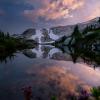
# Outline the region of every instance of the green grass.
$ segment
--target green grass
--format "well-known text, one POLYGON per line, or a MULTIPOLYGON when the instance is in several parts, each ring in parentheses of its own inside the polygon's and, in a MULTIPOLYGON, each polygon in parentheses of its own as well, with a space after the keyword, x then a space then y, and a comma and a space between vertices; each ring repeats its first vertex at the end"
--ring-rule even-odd
POLYGON ((93 87, 91 90, 91 94, 92 92, 93 98, 94 96, 96 100, 100 100, 100 87, 93 87))

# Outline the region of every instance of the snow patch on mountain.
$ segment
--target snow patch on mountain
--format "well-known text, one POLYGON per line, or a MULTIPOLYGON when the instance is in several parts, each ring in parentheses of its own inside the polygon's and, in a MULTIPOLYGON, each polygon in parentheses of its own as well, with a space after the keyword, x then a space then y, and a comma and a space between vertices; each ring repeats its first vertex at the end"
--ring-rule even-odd
MULTIPOLYGON (((29 29, 24 32, 23 36, 27 38, 27 39, 31 39, 35 40, 39 43, 50 43, 54 42, 54 41, 59 39, 60 38, 64 36, 70 36, 72 33, 76 25, 66 25, 68 26, 63 26, 55 27, 48 29, 44 28, 46 29, 29 29)), ((77 24, 79 26, 79 30, 82 32, 87 26, 95 25, 96 28, 100 27, 100 23, 99 20, 100 18, 98 17, 89 21, 77 24)))

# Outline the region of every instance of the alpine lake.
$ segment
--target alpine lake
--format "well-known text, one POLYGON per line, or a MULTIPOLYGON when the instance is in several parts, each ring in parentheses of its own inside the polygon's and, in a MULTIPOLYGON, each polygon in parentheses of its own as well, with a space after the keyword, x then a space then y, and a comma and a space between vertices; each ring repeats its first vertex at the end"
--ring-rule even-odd
POLYGON ((74 48, 72 48, 65 46, 62 48, 58 48, 51 45, 39 45, 32 49, 27 49, 19 51, 16 52, 8 56, 4 57, 0 57, 0 100, 75 100, 73 99, 67 99, 70 95, 71 94, 79 95, 78 94, 81 89, 84 89, 89 92, 92 87, 95 87, 100 86, 100 63, 98 59, 100 58, 100 52, 98 51, 91 52, 89 51, 81 51, 74 48), (94 55, 95 53, 95 57, 94 59, 94 55))

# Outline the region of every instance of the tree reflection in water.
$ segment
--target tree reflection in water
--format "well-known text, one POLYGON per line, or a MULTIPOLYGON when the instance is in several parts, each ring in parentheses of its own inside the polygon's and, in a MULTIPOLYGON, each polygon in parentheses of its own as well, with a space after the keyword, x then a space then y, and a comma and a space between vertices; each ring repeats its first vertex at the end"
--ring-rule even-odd
POLYGON ((8 60, 13 60, 16 55, 14 53, 15 51, 10 50, 12 51, 1 52, 0 55, 0 62, 2 63, 3 62, 7 63, 8 60))
MULTIPOLYGON (((90 65, 93 65, 94 68, 100 66, 100 52, 98 51, 94 51, 86 49, 81 48, 69 47, 68 48, 70 52, 69 55, 71 56, 74 63, 76 63, 78 59, 78 58, 82 58, 85 64, 86 63, 90 65)), ((59 48, 64 52, 62 53, 67 53, 64 48, 66 47, 64 46, 59 48)))
MULTIPOLYGON (((38 50, 36 49, 37 52, 34 52, 35 48, 31 49, 29 49, 23 50, 23 54, 29 58, 38 58, 40 56, 40 58, 47 58, 52 59, 59 60, 58 58, 60 58, 60 60, 65 60, 65 61, 69 60, 69 59, 67 59, 68 54, 70 56, 70 61, 71 60, 75 63, 79 61, 77 60, 81 59, 82 62, 88 64, 88 65, 92 65, 94 68, 100 66, 100 53, 99 51, 95 51, 87 49, 72 47, 66 46, 58 47, 54 47, 46 46, 42 45, 39 51, 41 51, 41 54, 39 54, 38 50)), ((8 59, 13 60, 15 56, 13 52, 11 51, 5 51, 7 52, 0 53, 0 61, 3 62, 7 63, 7 59, 10 58, 8 59)))
MULTIPOLYGON (((32 80, 32 84, 31 86, 27 86, 22 89, 25 100, 45 100, 45 99, 39 98, 46 94, 43 93, 44 90, 45 93, 49 92, 48 89, 49 91, 48 87, 50 88, 50 93, 51 93, 49 98, 49 100, 50 100, 54 99, 52 100, 57 100, 56 98, 59 96, 59 90, 61 94, 62 93, 65 93, 65 97, 68 98, 70 99, 68 100, 72 100, 74 98, 80 98, 75 100, 86 100, 87 97, 88 99, 88 96, 87 91, 82 89, 79 91, 80 95, 81 96, 76 97, 76 95, 72 94, 69 92, 68 92, 69 94, 64 90, 66 88, 63 88, 63 91, 60 87, 59 89, 59 83, 63 81, 61 80, 60 79, 59 74, 58 75, 57 78, 58 78, 58 81, 57 82, 54 80, 53 79, 47 82, 48 86, 47 88, 42 87, 45 85, 40 84, 36 84, 37 86, 36 88, 33 81, 32 80), (84 98, 85 98, 85 99, 81 99, 84 98), (37 93, 36 91, 37 89, 37 93), (40 92, 40 96, 39 95, 40 92), (56 94, 57 92, 58 94, 56 94)), ((100 64, 100 52, 93 51, 89 50, 91 51, 85 49, 75 48, 64 46, 61 49, 59 46, 60 51, 61 51, 63 52, 58 53, 60 52, 57 51, 59 57, 60 55, 60 53, 63 55, 68 56, 66 55, 70 55, 71 60, 75 63, 78 62, 79 58, 82 58, 84 63, 90 64, 94 64, 95 66, 99 66, 100 64)), ((10 60, 13 60, 15 56, 12 51, 7 53, 7 52, 3 54, 0 54, 0 61, 3 62, 3 61, 7 62, 9 57, 10 60)), ((31 58, 35 58, 37 57, 35 53, 33 51, 33 55, 30 48, 29 51, 25 50, 26 51, 22 54, 26 54, 26 56, 31 58)), ((48 56, 48 55, 47 51, 48 52, 52 49, 52 47, 49 49, 45 48, 47 49, 42 48, 43 52, 48 56)), ((57 75, 57 72, 53 69, 49 72, 51 73, 51 75, 48 74, 48 76, 48 77, 53 75, 53 73, 55 73, 56 75, 53 76, 56 76, 57 75), (51 72, 53 71, 54 71, 52 74, 51 72)), ((66 77, 62 76, 62 78, 61 79, 64 78, 64 83, 66 78, 67 81, 68 77, 68 71, 66 77)), ((42 78, 40 77, 39 79, 47 80, 44 76, 42 78)), ((44 70, 43 76, 44 75, 44 74, 48 73, 47 71, 47 70, 44 70)), ((76 83, 73 82, 70 84, 72 88, 72 83, 74 84, 76 83)), ((37 71, 33 69, 33 70, 31 69, 32 72, 37 71)), ((58 70, 58 74, 61 70, 60 68, 59 71, 58 70)), ((41 56, 44 57, 46 58, 46 56, 41 56)), ((18 71, 18 75, 20 74, 18 71)), ((41 83, 45 83, 43 82, 45 81, 41 82, 41 83)), ((55 49, 53 48, 55 50, 57 50, 58 49, 55 49)), ((57 58, 57 57, 55 58, 56 60, 57 58)), ((46 64, 43 65, 46 66, 46 64)), ((34 74, 33 72, 32 76, 34 74)), ((63 75, 62 72, 61 75, 63 75)), ((53 58, 49 58, 52 59, 53 59, 53 58)), ((45 75, 46 76, 47 78, 47 75, 45 75)), ((65 60, 67 60, 66 58, 65 60)), ((39 65, 38 63, 37 65, 39 65)), ((80 65, 79 67, 81 67, 80 65)), ((21 66, 20 68, 22 68, 21 66)), ((37 69, 39 69, 38 67, 37 69)), ((41 74, 39 75, 41 76, 41 74)), ((35 78, 35 76, 33 77, 35 78)), ((24 79, 23 77, 22 79, 24 79)), ((65 85, 67 85, 66 83, 65 85)), ((68 90, 68 86, 67 89, 68 90)), ((47 100, 48 100, 47 98, 46 100, 47 100)), ((29 77, 28 78, 29 80, 29 77)), ((36 78, 37 79, 39 78, 36 78)), ((35 81, 36 83, 36 80, 35 81)))

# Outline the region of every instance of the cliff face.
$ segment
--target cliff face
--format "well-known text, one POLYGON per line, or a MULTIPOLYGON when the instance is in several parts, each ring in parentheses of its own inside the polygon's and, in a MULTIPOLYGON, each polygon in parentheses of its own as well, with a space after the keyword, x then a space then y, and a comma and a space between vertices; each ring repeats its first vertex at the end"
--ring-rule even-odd
POLYGON ((64 35, 69 36, 73 31, 75 26, 73 25, 69 25, 71 26, 62 26, 50 28, 52 29, 54 34, 60 36, 62 35, 63 37, 64 35))
POLYGON ((45 29, 43 29, 42 32, 41 42, 50 42, 54 40, 50 37, 49 33, 50 35, 49 30, 45 29))
POLYGON ((38 42, 38 43, 46 43, 46 42, 50 42, 55 40, 53 40, 53 35, 52 34, 54 34, 52 33, 52 34, 50 32, 52 32, 49 29, 28 29, 28 30, 24 31, 24 33, 22 35, 22 37, 29 40, 31 39, 35 40, 36 42, 38 42), (52 36, 51 35, 52 35, 52 36))
POLYGON ((36 30, 34 29, 29 29, 25 30, 22 34, 22 36, 25 38, 30 38, 31 36, 36 34, 36 30))

